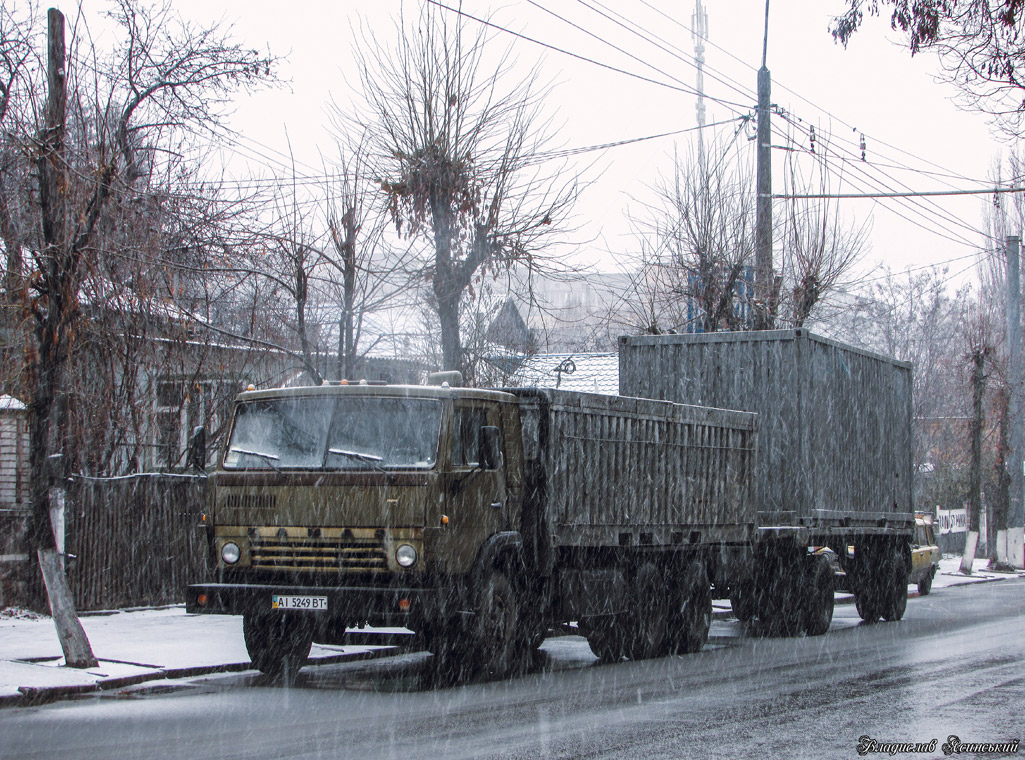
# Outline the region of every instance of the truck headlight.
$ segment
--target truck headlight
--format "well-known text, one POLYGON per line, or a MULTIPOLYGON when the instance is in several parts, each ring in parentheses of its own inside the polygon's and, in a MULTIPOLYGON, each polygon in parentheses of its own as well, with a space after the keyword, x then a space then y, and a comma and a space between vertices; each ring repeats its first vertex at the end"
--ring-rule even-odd
POLYGON ((417 551, 412 545, 406 544, 400 544, 395 551, 395 558, 400 567, 407 568, 413 566, 417 560, 417 551))
POLYGON ((240 548, 235 542, 226 542, 221 549, 221 559, 227 564, 231 565, 236 563, 240 560, 241 552, 240 548))

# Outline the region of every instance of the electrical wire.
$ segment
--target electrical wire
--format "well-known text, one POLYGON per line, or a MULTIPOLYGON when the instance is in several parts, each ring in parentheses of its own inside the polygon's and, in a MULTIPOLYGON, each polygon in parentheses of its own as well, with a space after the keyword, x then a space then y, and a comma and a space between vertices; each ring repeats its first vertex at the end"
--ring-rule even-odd
MULTIPOLYGON (((693 88, 674 85, 623 69, 542 41, 532 37, 511 30, 498 24, 480 18, 459 9, 448 6, 438 0, 427 0, 428 4, 433 5, 488 27, 550 50, 600 67, 630 77, 689 95, 696 95, 697 91, 693 88)), ((747 109, 747 105, 709 97, 709 99, 714 101, 738 114, 747 109)))

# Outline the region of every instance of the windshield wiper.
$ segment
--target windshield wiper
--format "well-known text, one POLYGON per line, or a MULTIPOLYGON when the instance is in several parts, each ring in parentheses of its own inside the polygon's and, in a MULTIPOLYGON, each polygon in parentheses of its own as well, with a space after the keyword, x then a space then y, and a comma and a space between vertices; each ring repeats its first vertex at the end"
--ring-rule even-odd
POLYGON ((276 455, 268 453, 235 447, 229 448, 229 453, 237 453, 244 456, 251 456, 266 460, 275 471, 280 471, 280 468, 273 462, 280 461, 280 457, 276 455))
POLYGON ((369 463, 376 469, 387 474, 386 470, 377 463, 384 461, 381 456, 374 455, 356 451, 352 451, 335 448, 330 448, 326 451, 328 455, 334 455, 346 457, 369 463))

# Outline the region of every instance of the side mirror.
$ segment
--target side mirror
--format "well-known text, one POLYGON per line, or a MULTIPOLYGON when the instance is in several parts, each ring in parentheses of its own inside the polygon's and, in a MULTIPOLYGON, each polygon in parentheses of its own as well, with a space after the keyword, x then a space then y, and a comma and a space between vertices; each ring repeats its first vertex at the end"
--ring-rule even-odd
POLYGON ((186 465, 200 471, 205 471, 205 467, 207 459, 206 434, 205 426, 196 426, 189 441, 186 465))
POLYGON ((481 469, 488 470, 492 470, 497 469, 500 465, 501 454, 500 445, 500 431, 498 427, 492 426, 483 426, 480 428, 478 460, 481 469))

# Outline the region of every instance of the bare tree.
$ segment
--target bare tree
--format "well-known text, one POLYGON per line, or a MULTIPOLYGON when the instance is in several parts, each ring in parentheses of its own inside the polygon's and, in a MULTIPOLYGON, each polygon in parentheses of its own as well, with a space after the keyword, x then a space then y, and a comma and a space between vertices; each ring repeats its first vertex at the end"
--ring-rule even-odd
POLYGON ((361 359, 385 336, 372 334, 370 345, 360 348, 367 329, 366 317, 386 309, 400 309, 408 305, 410 246, 389 238, 386 233, 388 213, 381 201, 380 189, 373 181, 367 155, 366 134, 340 150, 328 189, 327 222, 331 246, 325 258, 327 296, 334 301, 338 325, 337 361, 339 378, 355 377, 361 359))
MULTIPOLYGON (((967 286, 951 292, 946 269, 929 269, 917 272, 895 273, 887 269, 878 280, 865 283, 852 304, 832 325, 833 334, 843 340, 913 364, 913 413, 916 423, 914 439, 914 462, 919 470, 933 468, 934 472, 961 474, 967 469, 966 437, 961 434, 968 417, 967 379, 964 372, 962 332, 970 290, 967 286)), ((959 479, 956 486, 963 500, 965 485, 959 479)))
POLYGON ((823 297, 829 292, 850 284, 843 281, 866 251, 869 226, 866 222, 860 225, 843 220, 836 201, 823 198, 800 198, 795 196, 812 194, 824 196, 831 192, 831 176, 828 139, 819 137, 815 154, 811 154, 811 169, 803 169, 797 153, 789 153, 784 180, 786 200, 777 209, 776 217, 778 230, 774 237, 781 245, 782 277, 779 311, 784 321, 798 328, 804 326, 823 297))
POLYGON ((671 177, 660 179, 655 186, 657 200, 646 208, 645 216, 634 222, 641 239, 642 254, 636 287, 637 303, 643 305, 642 328, 649 332, 688 331, 712 332, 724 329, 742 329, 750 302, 744 288, 751 283, 754 245, 754 196, 750 162, 733 149, 732 140, 701 153, 691 151, 686 161, 675 160, 671 177))
POLYGON ((999 126, 1014 138, 1020 135, 1025 108, 1025 81, 1020 74, 1025 68, 1025 50, 1021 43, 1025 27, 1025 9, 1021 0, 845 0, 846 10, 832 22, 831 31, 834 38, 846 46, 862 24, 866 10, 871 15, 879 14, 881 6, 889 6, 891 28, 902 33, 906 44, 912 55, 924 50, 933 50, 939 55, 945 78, 956 87, 966 105, 991 115, 999 126))
POLYGON ((548 138, 540 107, 549 90, 538 86, 536 70, 522 81, 506 87, 511 61, 508 50, 489 66, 492 47, 485 26, 473 32, 464 18, 426 5, 415 21, 400 20, 398 41, 392 49, 371 38, 362 47, 360 70, 367 106, 360 129, 366 128, 382 187, 399 233, 424 240, 430 248, 421 265, 422 276, 431 285, 432 303, 439 320, 444 368, 466 369, 460 333, 460 312, 464 297, 476 279, 516 264, 542 266, 537 254, 562 226, 578 191, 575 178, 565 180, 543 169, 537 158, 548 138))
MULTIPOLYGON (((162 162, 180 156, 175 150, 185 136, 215 126, 219 107, 233 92, 268 80, 271 60, 232 42, 221 30, 189 27, 166 7, 147 8, 128 0, 119 0, 110 15, 121 31, 120 43, 109 58, 74 39, 69 51, 64 43, 64 16, 54 9, 49 14, 46 106, 40 107, 39 67, 23 73, 31 79, 23 90, 30 103, 24 112, 43 114, 43 123, 29 124, 14 139, 36 156, 37 194, 24 205, 39 204, 34 230, 15 233, 28 251, 31 269, 29 306, 32 328, 27 367, 30 418, 31 518, 29 540, 45 569, 56 550, 50 519, 51 455, 63 452, 68 436, 68 361, 81 334, 82 287, 87 275, 99 271, 101 241, 123 217, 113 211, 151 197, 146 182, 162 162)), ((75 637, 73 609, 60 568, 45 579, 68 664, 81 665, 95 661, 83 636, 75 637)))

